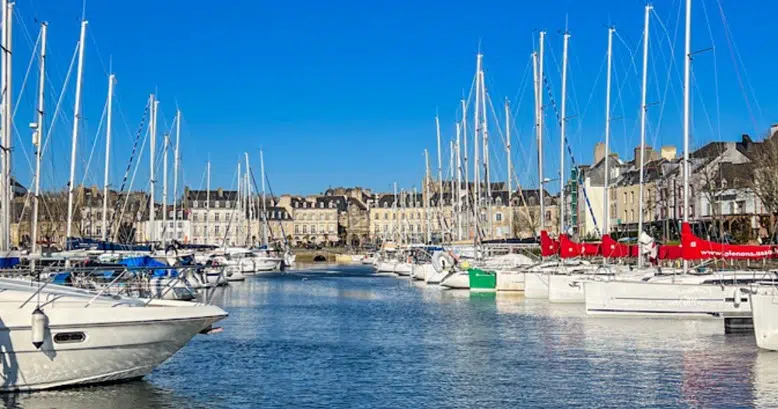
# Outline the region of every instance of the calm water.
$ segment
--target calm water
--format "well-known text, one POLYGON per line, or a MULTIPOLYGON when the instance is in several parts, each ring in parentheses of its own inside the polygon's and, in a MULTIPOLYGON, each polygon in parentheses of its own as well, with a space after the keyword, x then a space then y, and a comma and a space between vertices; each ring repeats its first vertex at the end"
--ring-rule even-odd
POLYGON ((424 287, 401 278, 372 276, 364 267, 331 267, 266 277, 253 277, 215 293, 216 302, 230 312, 222 334, 196 337, 188 346, 142 381, 116 385, 2 397, 7 407, 76 409, 149 408, 432 408, 599 407, 778 407, 778 353, 758 352, 751 335, 724 335, 722 322, 694 322, 587 318, 582 306, 554 305, 517 296, 473 295, 424 287))

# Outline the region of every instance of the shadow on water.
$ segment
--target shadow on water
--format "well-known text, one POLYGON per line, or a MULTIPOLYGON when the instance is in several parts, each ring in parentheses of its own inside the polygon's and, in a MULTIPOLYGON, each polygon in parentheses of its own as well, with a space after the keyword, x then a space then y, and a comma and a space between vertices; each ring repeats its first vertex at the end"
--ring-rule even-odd
POLYGON ((5 408, 22 409, 133 409, 139 408, 158 409, 187 408, 199 408, 214 407, 210 405, 202 405, 175 394, 169 390, 157 387, 144 380, 137 380, 128 382, 85 387, 27 393, 1 394, 0 399, 5 408))

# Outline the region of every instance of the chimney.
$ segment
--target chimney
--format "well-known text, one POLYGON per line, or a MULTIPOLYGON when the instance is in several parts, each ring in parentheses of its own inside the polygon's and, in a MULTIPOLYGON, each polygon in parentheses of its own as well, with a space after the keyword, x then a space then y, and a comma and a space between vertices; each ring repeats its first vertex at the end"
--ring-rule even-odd
POLYGON ((669 146, 665 146, 661 147, 661 157, 669 161, 675 160, 677 155, 677 151, 675 146, 667 145, 669 146))
POLYGON ((217 191, 217 195, 219 198, 223 198, 223 190, 222 188, 218 188, 217 191))
POLYGON ((594 157, 594 161, 593 165, 599 163, 605 156, 605 144, 601 142, 599 142, 595 144, 594 157))

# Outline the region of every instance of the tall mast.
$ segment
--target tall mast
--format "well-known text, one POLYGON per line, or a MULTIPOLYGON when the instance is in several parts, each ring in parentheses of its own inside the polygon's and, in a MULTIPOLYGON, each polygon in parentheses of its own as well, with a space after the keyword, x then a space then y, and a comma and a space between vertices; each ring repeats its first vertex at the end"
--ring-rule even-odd
MULTIPOLYGON (((683 217, 683 222, 688 224, 689 218, 689 149, 690 127, 690 76, 691 54, 691 0, 686 0, 685 37, 685 52, 684 75, 683 126, 684 148, 683 175, 683 206, 684 210, 683 217)), ((683 268, 685 274, 688 270, 688 261, 684 259, 683 268)))
POLYGON ((66 240, 72 236, 72 231, 74 191, 77 144, 79 123, 81 115, 81 96, 83 65, 85 42, 85 37, 87 21, 83 20, 81 24, 76 84, 74 110, 74 116, 72 132, 72 142, 71 155, 70 174, 68 188, 68 215, 66 231, 66 240))
POLYGON ((425 171, 424 194, 425 198, 424 202, 425 216, 426 221, 425 223, 426 241, 427 245, 431 243, 431 232, 429 208, 430 193, 429 188, 429 180, 430 175, 429 168, 429 157, 427 149, 424 150, 425 162, 425 171))
POLYGON ((451 179, 449 184, 450 192, 449 208, 451 209, 451 216, 448 222, 452 224, 448 230, 449 234, 449 239, 453 241, 453 224, 454 222, 453 217, 455 209, 455 178, 454 171, 455 173, 454 160, 454 142, 452 138, 449 145, 449 165, 450 175, 451 179))
POLYGON ((108 224, 107 220, 108 216, 109 179, 110 154, 112 125, 112 107, 113 93, 115 82, 115 75, 110 73, 109 77, 107 110, 106 133, 105 163, 104 174, 103 199, 101 241, 106 241, 108 236, 108 224))
POLYGON ((207 162, 206 175, 206 203, 205 226, 205 244, 209 244, 210 218, 210 182, 211 180, 210 175, 211 165, 210 160, 207 162))
POLYGON ((482 97, 481 101, 482 117, 482 132, 483 148, 484 170, 484 178, 486 186, 487 218, 488 232, 490 239, 493 234, 492 206, 491 183, 491 177, 489 163, 489 155, 490 157, 488 141, 488 122, 486 113, 487 97, 487 92, 485 84, 484 72, 482 68, 479 74, 481 83, 481 89, 482 97))
POLYGON ((545 31, 539 32, 539 47, 538 76, 536 84, 537 88, 537 127, 538 163, 540 183, 539 189, 540 203, 540 226, 541 230, 545 230, 545 207, 543 165, 543 104, 544 100, 543 93, 544 65, 544 45, 545 31))
POLYGON ((155 218, 155 188, 156 182, 155 177, 156 129, 158 101, 156 99, 154 94, 150 94, 150 104, 152 108, 152 113, 150 121, 151 128, 150 133, 150 189, 149 212, 149 231, 150 241, 154 241, 157 240, 155 218))
POLYGON ((10 54, 8 46, 9 42, 7 38, 8 14, 9 5, 7 0, 0 0, 0 12, 2 19, 0 50, 0 68, 2 72, 0 76, 0 116, 2 116, 2 123, 0 126, 0 143, 3 149, 0 149, 0 228, 2 228, 2 239, 0 239, 0 250, 6 251, 10 249, 10 219, 6 211, 9 208, 11 200, 8 192, 6 175, 11 173, 6 164, 6 157, 11 150, 5 149, 10 131, 10 128, 6 120, 10 115, 10 110, 8 106, 10 99, 6 92, 10 84, 8 80, 9 65, 7 61, 10 54))
MULTIPOLYGON (((33 143, 35 150, 35 158, 36 162, 35 175, 35 181, 33 201, 32 228, 31 235, 32 241, 31 254, 34 255, 38 253, 37 240, 39 203, 40 185, 40 175, 42 151, 42 146, 41 142, 44 126, 44 110, 45 72, 45 68, 47 36, 47 22, 41 23, 41 37, 39 61, 39 80, 37 110, 37 119, 33 129, 33 143)), ((32 269, 35 270, 35 259, 32 257, 31 262, 32 269)))
MULTIPOLYGON (((461 127, 462 135, 464 157, 462 167, 464 167, 464 177, 465 181, 464 186, 464 193, 463 197, 465 201, 465 205, 464 208, 469 208, 468 203, 470 199, 469 192, 469 184, 470 180, 469 178, 468 155, 467 130, 467 106, 464 97, 461 101, 462 117, 461 127)), ((466 233, 469 237, 470 227, 469 221, 467 222, 469 213, 465 213, 464 215, 466 222, 466 233)), ((464 211, 463 210, 462 206, 460 206, 460 212, 464 211)), ((460 204, 462 199, 460 198, 460 204)))
POLYGON ((3 8, 4 15, 3 28, 3 46, 5 49, 2 54, 5 58, 3 68, 5 81, 2 90, 4 98, 3 109, 3 139, 2 143, 3 147, 2 166, 4 170, 3 179, 2 206, 3 218, 5 221, 3 236, 3 245, 5 250, 11 250, 10 232, 12 222, 10 209, 12 204, 13 188, 11 177, 12 170, 11 161, 12 129, 12 50, 12 33, 13 13, 14 3, 4 1, 3 8))
POLYGON ((456 210, 457 218, 457 240, 462 240, 462 171, 461 156, 460 143, 461 125, 458 121, 456 124, 456 166, 457 190, 456 210))
POLYGON ((398 242, 399 237, 398 220, 399 215, 398 212, 398 205, 397 186, 397 182, 393 182, 393 194, 394 198, 393 203, 393 221, 392 225, 393 229, 393 238, 395 242, 398 242))
MULTIPOLYGON (((168 188, 168 165, 169 135, 166 131, 163 136, 163 182, 162 205, 162 223, 163 227, 162 231, 164 232, 162 239, 163 249, 166 248, 168 235, 170 231, 167 225, 168 209, 167 211, 168 188)), ((173 223, 174 227, 175 223, 173 223)))
POLYGON ((178 181, 178 177, 180 157, 180 137, 181 115, 181 111, 177 108, 176 117, 176 144, 174 150, 174 164, 173 187, 173 222, 174 220, 173 235, 174 239, 178 239, 177 207, 178 191, 177 193, 178 181))
MULTIPOLYGON (((237 190, 235 200, 235 206, 233 212, 237 212, 239 214, 242 207, 242 186, 243 182, 242 179, 241 164, 239 160, 237 166, 237 190)), ((230 218, 235 221, 234 225, 231 221, 230 225, 235 226, 234 231, 234 235, 236 239, 239 239, 241 235, 242 226, 237 222, 237 218, 230 218)))
POLYGON ((263 232, 263 240, 266 245, 268 242, 267 221, 266 214, 267 216, 266 205, 265 172, 264 159, 263 152, 264 151, 260 150, 260 154, 261 176, 262 181, 261 185, 262 191, 262 210, 263 232))
POLYGON ((560 234, 566 233, 565 224, 565 175, 564 170, 565 166, 565 149, 566 127, 566 101, 568 46, 570 35, 567 31, 563 36, 563 52, 562 75, 560 116, 560 201, 559 229, 560 234))
POLYGON ((441 137, 439 119, 438 115, 436 115, 435 120, 436 125, 437 147, 438 176, 439 188, 438 206, 439 214, 438 218, 441 237, 442 241, 443 233, 443 211, 442 207, 443 199, 443 191, 442 168, 441 141, 441 137))
POLYGON ((477 58, 476 81, 476 89, 474 115, 474 198, 474 207, 475 223, 477 224, 480 213, 480 165, 479 140, 478 140, 481 123, 479 118, 480 112, 480 99, 481 93, 480 88, 481 84, 480 79, 480 75, 482 59, 482 54, 478 53, 477 58))
POLYGON ((247 235, 247 239, 249 242, 249 246, 253 245, 251 238, 251 230, 252 225, 251 225, 253 214, 253 207, 251 203, 252 192, 251 189, 250 177, 251 171, 249 158, 247 152, 244 152, 245 161, 246 167, 246 174, 244 178, 247 189, 246 190, 246 199, 248 210, 247 218, 246 223, 248 231, 247 235))
POLYGON ((505 113, 506 141, 507 173, 507 193, 508 221, 509 225, 508 234, 508 238, 513 238, 513 219, 512 196, 512 174, 511 147, 510 124, 510 108, 508 99, 506 96, 505 103, 505 113))
POLYGON ((605 151, 603 199, 603 234, 609 234, 609 223, 610 219, 609 208, 609 186, 610 172, 609 168, 610 148, 609 146, 610 142, 611 102, 611 90, 612 56, 612 44, 613 34, 615 31, 615 27, 609 27, 608 32, 607 65, 606 89, 605 132, 605 151))
MULTIPOLYGON (((646 5, 645 8, 643 50, 642 85, 641 105, 640 158, 639 183, 639 208, 638 233, 638 241, 640 240, 640 236, 643 231, 644 216, 643 212, 644 208, 644 188, 645 144, 645 140, 647 108, 646 102, 647 82, 647 70, 649 43, 649 26, 651 5, 646 5)), ((638 261, 638 267, 642 267, 643 263, 643 257, 639 254, 638 261)))

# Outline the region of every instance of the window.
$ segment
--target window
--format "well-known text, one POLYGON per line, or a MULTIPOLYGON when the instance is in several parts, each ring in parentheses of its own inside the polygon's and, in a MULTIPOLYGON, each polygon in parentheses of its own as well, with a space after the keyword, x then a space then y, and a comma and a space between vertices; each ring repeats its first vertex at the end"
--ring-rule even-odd
POLYGON ((319 205, 320 208, 324 208, 324 202, 320 202, 319 205))
POLYGON ((232 203, 233 202, 227 201, 225 203, 225 207, 228 208, 230 208, 232 203))
POLYGON ((623 203, 625 203, 626 205, 627 201, 627 192, 623 192, 623 203))
POLYGON ((330 224, 329 227, 329 231, 330 233, 334 233, 335 231, 335 226, 334 224, 330 224))
POLYGON ((214 233, 217 235, 221 234, 220 233, 220 225, 219 227, 218 225, 214 227, 214 233))
POLYGON ((635 195, 634 191, 632 192, 630 192, 630 203, 634 203, 635 201, 635 195))
POLYGON ((196 200, 194 200, 192 206, 194 207, 192 208, 197 208, 198 206, 198 201, 196 200))
POLYGON ((624 210, 623 213, 623 218, 622 222, 626 222, 627 218, 627 210, 624 210))
POLYGON ((219 202, 218 200, 214 202, 214 208, 219 208, 220 206, 220 200, 219 202))
POLYGON ((221 221, 220 220, 220 214, 218 213, 216 213, 214 217, 214 221, 217 222, 221 221))
POLYGON ((737 212, 738 214, 742 214, 745 213, 745 201, 738 201, 737 204, 737 212))
POLYGON ((67 332, 63 333, 59 333, 55 334, 53 338, 55 343, 77 343, 82 342, 86 339, 85 333, 81 332, 67 332))
MULTIPOLYGON (((729 214, 735 214, 735 202, 730 202, 729 205, 729 214)), ((99 235, 99 231, 98 229, 98 233, 99 235)))
POLYGON ((302 228, 302 232, 303 234, 307 234, 307 225, 303 225, 302 228))
POLYGON ((712 206, 709 202, 707 205, 707 215, 712 215, 712 206))
POLYGON ((311 233, 314 234, 316 233, 316 225, 311 225, 311 233))
POLYGON ((193 222, 197 222, 198 220, 198 216, 197 214, 193 214, 192 216, 193 222))
POLYGON ((388 220, 388 213, 384 213, 383 218, 384 220, 388 220))
POLYGON ((496 213, 495 216, 495 221, 500 222, 502 221, 503 217, 502 213, 496 213))
POLYGON ((634 220, 635 218, 635 212, 634 210, 630 210, 630 220, 634 220))

